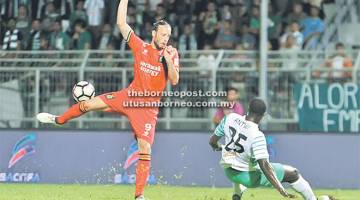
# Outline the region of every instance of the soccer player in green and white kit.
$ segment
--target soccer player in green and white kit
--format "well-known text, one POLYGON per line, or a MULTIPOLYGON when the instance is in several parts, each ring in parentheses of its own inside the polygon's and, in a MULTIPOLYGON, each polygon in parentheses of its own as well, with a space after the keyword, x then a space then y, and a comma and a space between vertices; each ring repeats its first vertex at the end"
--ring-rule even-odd
MULTIPOLYGON (((264 135, 259 129, 258 125, 266 111, 266 106, 263 100, 258 99, 254 99, 250 102, 248 114, 244 116, 232 113, 224 117, 211 137, 209 142, 213 149, 218 151, 222 150, 222 157, 220 163, 224 169, 226 176, 234 185, 234 189, 233 200, 240 200, 243 192, 240 188, 242 185, 248 188, 254 188, 262 186, 273 186, 279 191, 282 196, 290 198, 294 198, 295 196, 287 192, 284 188, 281 183, 285 182, 289 183, 293 189, 302 195, 305 200, 317 200, 308 182, 299 174, 298 170, 290 166, 269 162, 269 155, 267 149, 266 140, 264 135), (223 135, 225 138, 225 145, 221 146, 218 142, 223 135)), ((323 196, 319 199, 332 199, 332 197, 327 196, 323 196)))

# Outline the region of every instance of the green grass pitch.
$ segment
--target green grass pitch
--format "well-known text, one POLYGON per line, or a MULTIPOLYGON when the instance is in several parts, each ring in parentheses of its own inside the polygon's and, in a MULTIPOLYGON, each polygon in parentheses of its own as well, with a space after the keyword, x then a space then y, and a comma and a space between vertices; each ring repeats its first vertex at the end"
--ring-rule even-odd
MULTIPOLYGON (((54 185, 32 184, 0 184, 0 200, 132 200, 133 198, 134 186, 112 185, 54 185)), ((151 200, 231 200, 232 188, 216 188, 194 187, 159 186, 148 186, 144 195, 151 200)), ((273 189, 248 189, 243 197, 243 200, 279 200, 284 199, 273 189)), ((316 194, 329 194, 334 196, 340 200, 360 200, 360 190, 316 190, 316 194)), ((296 199, 301 200, 300 194, 296 199)), ((289 191, 294 192, 289 189, 289 191)))

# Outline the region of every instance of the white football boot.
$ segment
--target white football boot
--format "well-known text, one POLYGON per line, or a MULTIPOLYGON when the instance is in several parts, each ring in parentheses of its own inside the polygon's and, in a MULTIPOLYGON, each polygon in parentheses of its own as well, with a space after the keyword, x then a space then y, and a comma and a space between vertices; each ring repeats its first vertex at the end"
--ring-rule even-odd
POLYGON ((135 200, 149 200, 147 199, 142 195, 138 196, 135 200))
POLYGON ((323 196, 320 196, 316 199, 321 200, 336 200, 334 197, 326 195, 321 195, 323 196))
POLYGON ((59 125, 56 122, 56 117, 58 116, 54 115, 53 115, 49 113, 40 113, 36 115, 37 120, 42 123, 52 124, 59 125))

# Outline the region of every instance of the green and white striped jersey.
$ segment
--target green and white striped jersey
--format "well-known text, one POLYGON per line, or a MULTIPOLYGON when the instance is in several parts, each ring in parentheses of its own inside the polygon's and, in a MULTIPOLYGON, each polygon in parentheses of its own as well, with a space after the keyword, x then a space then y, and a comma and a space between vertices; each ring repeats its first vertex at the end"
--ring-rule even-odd
POLYGON ((220 137, 225 137, 225 144, 222 151, 222 157, 220 163, 225 168, 232 168, 241 171, 254 171, 259 168, 259 167, 256 161, 260 159, 269 159, 269 153, 268 155, 266 140, 264 135, 259 129, 258 125, 253 122, 245 120, 245 117, 235 113, 231 113, 223 118, 222 120, 215 130, 214 134, 220 137))

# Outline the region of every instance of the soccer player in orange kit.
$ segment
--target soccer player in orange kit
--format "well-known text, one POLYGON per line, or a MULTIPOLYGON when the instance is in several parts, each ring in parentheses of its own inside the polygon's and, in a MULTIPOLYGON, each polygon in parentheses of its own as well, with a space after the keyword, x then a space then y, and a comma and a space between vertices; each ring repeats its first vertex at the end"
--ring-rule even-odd
POLYGON ((116 112, 127 116, 129 120, 138 143, 139 153, 139 159, 136 169, 136 184, 135 199, 142 200, 146 198, 143 195, 144 190, 150 170, 151 149, 154 139, 155 128, 157 121, 158 107, 142 107, 140 108, 124 106, 126 102, 160 102, 161 96, 142 97, 147 92, 159 94, 164 91, 168 80, 175 86, 179 80, 179 58, 177 50, 173 47, 167 45, 171 35, 171 27, 165 20, 161 20, 155 23, 152 32, 152 42, 149 44, 140 39, 126 22, 128 0, 121 0, 118 9, 117 24, 123 37, 124 37, 131 49, 135 59, 134 68, 134 79, 128 87, 122 90, 101 95, 89 100, 77 103, 70 108, 62 115, 58 116, 47 113, 39 113, 36 118, 43 123, 49 123, 61 125, 90 111, 95 111, 116 112))

